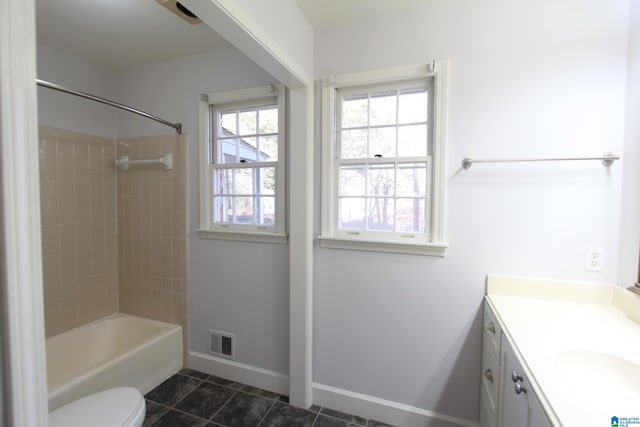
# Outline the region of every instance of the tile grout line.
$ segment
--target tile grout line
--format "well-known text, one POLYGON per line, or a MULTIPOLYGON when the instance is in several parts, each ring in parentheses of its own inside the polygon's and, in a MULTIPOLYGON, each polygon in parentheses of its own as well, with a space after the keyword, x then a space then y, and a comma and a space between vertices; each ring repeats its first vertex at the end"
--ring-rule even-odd
MULTIPOLYGON (((199 387, 201 386, 204 381, 198 378, 195 378, 200 381, 200 383, 198 384, 190 391, 181 398, 174 404, 173 404, 172 408, 175 409, 177 404, 178 405, 181 402, 194 391, 199 387)), ((187 377, 189 378, 193 378, 195 377, 187 377)))
POLYGON ((275 406, 277 404, 278 400, 275 400, 269 408, 265 414, 261 419, 256 426, 257 427, 259 427, 265 419, 275 406))
MULTIPOLYGON (((226 407, 229 402, 239 393, 239 390, 230 389, 235 391, 218 409, 207 421, 214 422, 213 419, 222 409, 226 407)), ((220 423, 215 423, 218 424, 220 423)))

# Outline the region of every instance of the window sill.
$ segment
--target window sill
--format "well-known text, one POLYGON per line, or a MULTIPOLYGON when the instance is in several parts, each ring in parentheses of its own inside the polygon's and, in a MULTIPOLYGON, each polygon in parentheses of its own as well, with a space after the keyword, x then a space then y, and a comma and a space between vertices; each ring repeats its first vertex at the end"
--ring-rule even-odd
POLYGON ((444 257, 448 245, 445 243, 435 243, 397 242, 378 240, 353 239, 340 237, 326 236, 317 236, 320 242, 320 246, 326 248, 342 249, 397 253, 444 257))
POLYGON ((279 244, 288 244, 288 238, 287 234, 277 233, 266 233, 246 231, 226 231, 206 229, 197 229, 200 239, 209 239, 233 241, 279 244))

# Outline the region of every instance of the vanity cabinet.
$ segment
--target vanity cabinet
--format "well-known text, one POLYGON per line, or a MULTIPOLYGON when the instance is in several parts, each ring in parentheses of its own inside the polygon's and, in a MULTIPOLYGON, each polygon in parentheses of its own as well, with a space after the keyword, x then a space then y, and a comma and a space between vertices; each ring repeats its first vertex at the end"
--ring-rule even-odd
POLYGON ((480 403, 480 427, 552 427, 527 379, 521 364, 494 313, 485 300, 484 311, 484 322, 480 403))

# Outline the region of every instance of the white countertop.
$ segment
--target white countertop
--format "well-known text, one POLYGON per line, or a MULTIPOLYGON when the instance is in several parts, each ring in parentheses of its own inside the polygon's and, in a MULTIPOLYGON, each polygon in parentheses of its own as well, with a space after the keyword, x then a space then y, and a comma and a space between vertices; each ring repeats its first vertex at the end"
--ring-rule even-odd
POLYGON ((490 276, 488 282, 487 299, 496 312, 505 333, 521 358, 528 378, 543 407, 555 425, 573 427, 610 425, 611 417, 640 417, 640 297, 614 285, 608 285, 490 276))

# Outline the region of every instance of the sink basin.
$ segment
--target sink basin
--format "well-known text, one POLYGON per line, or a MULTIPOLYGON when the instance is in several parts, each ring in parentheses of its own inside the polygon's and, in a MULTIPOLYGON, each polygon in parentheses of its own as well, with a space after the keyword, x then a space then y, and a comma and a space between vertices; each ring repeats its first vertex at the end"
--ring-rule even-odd
POLYGON ((628 360, 611 353, 577 349, 560 351, 555 358, 556 377, 554 381, 563 400, 568 403, 572 403, 578 406, 584 416, 608 415, 609 416, 626 414, 630 416, 637 414, 640 400, 640 360, 636 362, 628 360), (599 408, 606 408, 606 414, 600 414, 599 408))

